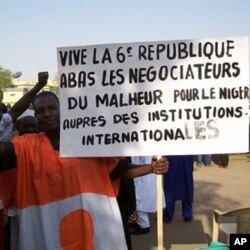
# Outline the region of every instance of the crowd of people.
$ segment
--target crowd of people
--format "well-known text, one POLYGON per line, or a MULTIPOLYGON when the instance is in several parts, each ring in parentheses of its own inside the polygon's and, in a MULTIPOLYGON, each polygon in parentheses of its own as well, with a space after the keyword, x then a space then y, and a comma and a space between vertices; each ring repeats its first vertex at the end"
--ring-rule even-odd
POLYGON ((0 102, 0 199, 3 203, 6 215, 5 249, 10 249, 9 230, 9 217, 15 215, 18 219, 18 231, 17 244, 19 249, 72 249, 102 249, 104 243, 107 249, 127 249, 132 250, 131 235, 150 233, 150 225, 148 213, 156 213, 156 174, 164 175, 163 198, 163 219, 165 223, 171 223, 174 217, 176 201, 181 201, 183 221, 190 223, 193 219, 193 206, 194 192, 193 169, 196 163, 196 167, 211 167, 213 162, 220 167, 227 168, 229 163, 228 154, 220 155, 196 155, 162 156, 161 159, 151 156, 91 158, 63 158, 59 156, 60 138, 60 122, 59 99, 53 92, 42 91, 48 80, 48 72, 41 72, 38 76, 38 83, 10 108, 0 102))

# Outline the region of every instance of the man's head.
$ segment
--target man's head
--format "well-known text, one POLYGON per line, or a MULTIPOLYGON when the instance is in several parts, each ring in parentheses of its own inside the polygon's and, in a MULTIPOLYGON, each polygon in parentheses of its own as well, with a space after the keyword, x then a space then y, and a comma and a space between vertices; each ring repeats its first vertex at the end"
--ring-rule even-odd
POLYGON ((36 119, 34 115, 34 111, 30 109, 27 109, 26 111, 17 118, 16 127, 20 135, 31 133, 37 133, 38 131, 38 124, 36 119))
POLYGON ((34 98, 33 105, 35 111, 35 115, 37 119, 39 127, 40 130, 43 131, 48 132, 59 131, 60 125, 60 116, 59 105, 59 101, 57 97, 53 92, 45 91, 40 93, 34 98))

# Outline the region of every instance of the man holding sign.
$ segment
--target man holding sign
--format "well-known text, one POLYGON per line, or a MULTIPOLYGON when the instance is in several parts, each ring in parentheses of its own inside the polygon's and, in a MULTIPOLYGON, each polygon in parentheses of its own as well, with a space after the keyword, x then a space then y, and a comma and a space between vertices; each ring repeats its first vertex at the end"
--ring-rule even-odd
POLYGON ((7 200, 5 209, 14 204, 18 209, 19 231, 18 247, 22 250, 33 249, 41 250, 48 249, 69 249, 102 250, 104 245, 106 249, 127 249, 121 218, 116 199, 119 187, 119 179, 112 181, 110 175, 116 166, 124 168, 123 176, 134 177, 153 172, 157 174, 164 174, 168 168, 167 160, 153 158, 151 165, 127 169, 126 163, 121 162, 120 158, 61 158, 58 151, 60 143, 60 121, 59 102, 56 96, 51 92, 42 92, 36 96, 33 104, 36 116, 42 133, 18 136, 11 142, 0 144, 0 171, 17 167, 16 186, 12 194, 5 194, 5 187, 0 187, 0 196, 7 200))
POLYGON ((57 49, 58 63, 58 76, 60 80, 61 128, 60 154, 65 157, 88 157, 166 155, 187 155, 246 152, 248 148, 247 138, 248 134, 249 71, 249 37, 227 37, 221 38, 175 41, 142 42, 132 43, 92 45, 88 46, 63 47, 57 49))

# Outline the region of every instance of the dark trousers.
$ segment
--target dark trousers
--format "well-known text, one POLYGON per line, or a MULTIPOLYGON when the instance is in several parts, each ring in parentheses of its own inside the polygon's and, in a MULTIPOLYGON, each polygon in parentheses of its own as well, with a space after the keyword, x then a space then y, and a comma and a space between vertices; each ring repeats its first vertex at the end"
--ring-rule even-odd
MULTIPOLYGON (((193 216, 192 202, 188 201, 183 201, 182 199, 182 215, 184 220, 187 221, 191 220, 193 216)), ((175 201, 169 202, 166 201, 166 208, 165 208, 163 213, 164 219, 164 221, 169 222, 171 222, 173 218, 175 210, 175 201)))

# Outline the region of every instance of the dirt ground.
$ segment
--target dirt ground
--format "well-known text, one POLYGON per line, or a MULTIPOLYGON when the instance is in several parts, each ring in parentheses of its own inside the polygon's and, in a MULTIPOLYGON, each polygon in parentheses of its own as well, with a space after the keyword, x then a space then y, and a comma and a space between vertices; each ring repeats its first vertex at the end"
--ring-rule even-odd
MULTIPOLYGON (((164 245, 165 249, 178 250, 191 250, 196 249, 202 246, 206 246, 211 241, 212 229, 212 213, 215 208, 225 211, 245 207, 250 207, 250 153, 245 154, 231 154, 229 157, 229 165, 227 169, 219 168, 217 165, 213 164, 211 168, 206 168, 204 167, 198 168, 194 165, 194 205, 194 220, 190 223, 185 223, 182 219, 180 201, 176 202, 176 211, 172 224, 164 224, 164 245)), ((153 246, 157 247, 157 222, 155 218, 155 214, 150 214, 151 230, 149 234, 137 235, 132 235, 133 250, 150 250, 153 246)))

